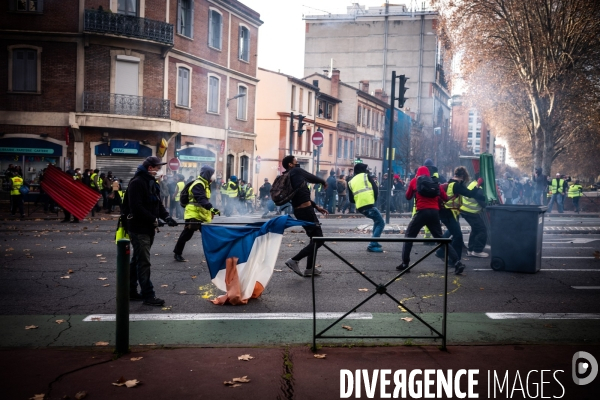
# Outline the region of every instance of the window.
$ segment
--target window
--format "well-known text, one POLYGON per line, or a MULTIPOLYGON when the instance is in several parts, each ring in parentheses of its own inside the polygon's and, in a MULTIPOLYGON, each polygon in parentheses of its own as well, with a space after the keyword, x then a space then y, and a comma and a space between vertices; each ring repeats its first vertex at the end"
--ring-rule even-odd
POLYGON ((218 77, 213 76, 209 76, 208 100, 208 112, 213 113, 219 113, 219 87, 220 81, 218 77))
POLYGON ((329 120, 332 120, 333 118, 333 104, 329 103, 326 103, 326 105, 327 105, 325 118, 329 120))
POLYGON ((350 144, 349 155, 351 159, 354 159, 354 141, 350 141, 350 144))
POLYGON ((338 138, 337 147, 337 158, 342 158, 343 152, 342 148, 343 142, 341 138, 338 138))
POLYGON ((296 108, 296 104, 295 100, 296 94, 296 87, 297 86, 293 85, 291 87, 291 102, 290 104, 291 110, 295 110, 296 108))
POLYGON ((304 135, 305 135, 306 139, 305 140, 306 145, 305 147, 306 151, 310 151, 311 147, 311 137, 312 139, 311 130, 309 129, 307 129, 304 135))
MULTIPOLYGON (((193 38, 193 26, 194 4, 193 0, 178 0, 177 23, 177 33, 190 38, 193 38)), ((127 2, 136 0, 126 0, 127 2)))
POLYGON ((35 12, 39 13, 43 12, 43 0, 9 0, 9 11, 28 12, 35 12))
POLYGON ((241 156, 240 159, 240 173, 238 178, 247 182, 248 181, 249 169, 249 157, 247 156, 241 156))
POLYGON ((190 69, 183 67, 178 67, 177 88, 177 94, 176 105, 186 107, 190 107, 190 75, 191 77, 190 69))
POLYGON ((12 78, 10 82, 11 86, 8 91, 21 92, 29 92, 38 93, 41 91, 39 79, 39 53, 41 53, 41 49, 23 48, 12 49, 12 78))
POLYGON ((476 134, 476 138, 480 138, 481 137, 481 133, 479 130, 476 134))
POLYGON ((348 159, 348 139, 344 139, 344 144, 343 157, 344 159, 348 159))
POLYGON ((239 28, 239 59, 244 61, 249 62, 250 32, 248 28, 244 26, 240 25, 239 28))
POLYGON ((233 175, 234 160, 234 156, 230 154, 230 155, 227 156, 226 175, 227 180, 231 175, 233 175))
POLYGON ((362 107, 360 106, 358 106, 357 115, 357 125, 360 125, 361 123, 362 114, 361 110, 362 112, 362 107))
POLYGON ((307 113, 308 115, 312 115, 313 103, 313 94, 312 92, 308 92, 308 108, 307 113))
POLYGON ((303 101, 304 91, 301 87, 299 90, 299 98, 298 102, 299 108, 299 112, 302 113, 304 112, 303 105, 303 101))
POLYGON ((237 100, 237 119, 242 120, 247 120, 247 94, 248 92, 247 87, 243 86, 239 85, 241 86, 238 86, 238 95, 244 94, 244 96, 239 97, 237 100))
POLYGON ((370 128, 371 124, 371 109, 368 109, 367 112, 367 127, 370 128))
POLYGON ((222 15, 218 11, 214 10, 209 10, 209 46, 216 49, 221 50, 222 42, 222 15))
POLYGON ((329 153, 328 153, 330 156, 333 155, 333 134, 329 134, 329 138, 328 149, 329 153))
POLYGON ((379 113, 375 112, 373 114, 374 121, 373 122, 373 128, 377 131, 379 128, 378 122, 379 120, 379 113))
POLYGON ((323 118, 324 112, 325 102, 321 100, 319 100, 318 103, 318 110, 317 114, 319 118, 323 118))
POLYGON ((133 16, 137 16, 137 11, 138 7, 137 0, 118 0, 118 7, 117 11, 119 14, 123 14, 133 16))

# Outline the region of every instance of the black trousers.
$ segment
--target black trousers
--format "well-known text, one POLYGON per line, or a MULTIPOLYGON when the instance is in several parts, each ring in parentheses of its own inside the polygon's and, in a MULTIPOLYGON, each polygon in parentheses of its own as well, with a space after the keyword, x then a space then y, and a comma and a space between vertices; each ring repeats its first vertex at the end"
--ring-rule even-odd
POLYGON ((487 240, 487 230, 481 215, 478 213, 461 212, 460 216, 461 215, 471 227, 471 232, 469 237, 468 246, 468 251, 475 252, 481 252, 484 250, 487 240))
MULTIPOLYGON (((307 236, 311 239, 307 246, 300 250, 300 252, 291 259, 298 261, 302 260, 303 258, 307 258, 307 269, 313 269, 313 237, 322 237, 323 233, 320 224, 313 207, 309 206, 304 208, 294 209, 294 214, 296 219, 309 222, 313 222, 317 225, 304 228, 307 236)), ((317 245, 317 249, 322 246, 322 241, 317 245)))
MULTIPOLYGON (((434 238, 442 238, 443 234, 440 221, 439 210, 435 209, 424 209, 422 210, 418 210, 411 220, 405 232, 405 238, 416 238, 423 227, 427 226, 434 238)), ((408 265, 410 262, 410 253, 412 249, 413 243, 409 242, 405 242, 403 245, 402 260, 403 264, 408 265)), ((458 260, 458 257, 456 252, 452 246, 448 246, 449 265, 454 266, 458 260)))
MULTIPOLYGON (((186 243, 192 238, 194 233, 196 230, 201 231, 201 224, 185 224, 184 228, 179 237, 175 247, 173 251, 176 254, 181 255, 184 249, 186 243)), ((195 219, 186 219, 185 222, 201 222, 195 219)))

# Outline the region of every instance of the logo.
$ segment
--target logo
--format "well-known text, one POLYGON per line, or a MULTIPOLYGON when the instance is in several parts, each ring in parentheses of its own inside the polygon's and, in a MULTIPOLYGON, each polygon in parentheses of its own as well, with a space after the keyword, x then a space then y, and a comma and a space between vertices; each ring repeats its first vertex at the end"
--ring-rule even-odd
POLYGON ((572 359, 572 377, 575 384, 580 385, 586 385, 592 382, 596 377, 598 373, 598 363, 596 359, 591 354, 584 351, 580 351, 575 353, 572 359))

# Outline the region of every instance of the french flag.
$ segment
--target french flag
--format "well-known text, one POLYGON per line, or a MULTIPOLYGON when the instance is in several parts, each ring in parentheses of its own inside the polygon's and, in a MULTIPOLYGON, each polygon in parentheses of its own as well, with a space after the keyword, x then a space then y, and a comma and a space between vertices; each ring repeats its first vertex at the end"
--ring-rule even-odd
POLYGON ((215 304, 224 304, 229 303, 235 305, 246 304, 250 298, 257 298, 262 294, 272 275, 285 229, 292 227, 302 227, 314 224, 308 222, 295 220, 286 215, 271 219, 265 223, 257 223, 240 226, 230 226, 206 224, 202 226, 201 234, 204 251, 212 281, 218 288, 227 293, 211 301, 215 304))

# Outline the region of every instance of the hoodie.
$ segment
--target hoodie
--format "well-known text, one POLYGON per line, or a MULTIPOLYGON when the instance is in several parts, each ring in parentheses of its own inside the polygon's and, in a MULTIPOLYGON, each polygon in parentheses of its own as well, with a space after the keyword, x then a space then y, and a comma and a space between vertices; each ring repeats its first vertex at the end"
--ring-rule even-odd
POLYGON ((430 209, 435 209, 439 210, 439 199, 446 201, 448 200, 446 193, 442 187, 440 187, 440 196, 433 198, 425 197, 420 195, 417 191, 417 177, 424 175, 430 176, 430 172, 427 166, 422 166, 418 168, 415 178, 412 179, 409 184, 406 193, 406 199, 411 200, 415 194, 416 196, 416 206, 417 210, 430 209))
POLYGON ((153 176, 149 174, 147 168, 140 164, 134 177, 130 182, 127 190, 126 199, 128 202, 128 209, 132 216, 128 221, 128 227, 129 231, 139 234, 155 235, 155 230, 154 222, 159 218, 164 219, 169 216, 161 201, 160 191, 160 187, 153 176))
MULTIPOLYGON (((366 173, 368 177, 368 179, 372 186, 374 193, 374 199, 377 203, 378 195, 378 187, 377 183, 373 178, 368 172, 368 164, 359 163, 355 164, 354 171, 355 175, 353 176, 358 176, 359 174, 366 173)), ((354 194, 351 189, 349 184, 348 186, 348 192, 350 202, 354 204, 355 203, 354 194)), ((359 212, 375 206, 374 204, 368 205, 362 207, 358 209, 359 212)))
MULTIPOLYGON (((192 202, 197 204, 205 209, 209 210, 213 207, 209 200, 204 186, 200 184, 195 184, 192 189, 192 195, 194 199, 192 202)), ((214 173, 214 168, 205 164, 201 169, 198 179, 199 179, 205 183, 206 187, 210 187, 211 178, 214 173)))

